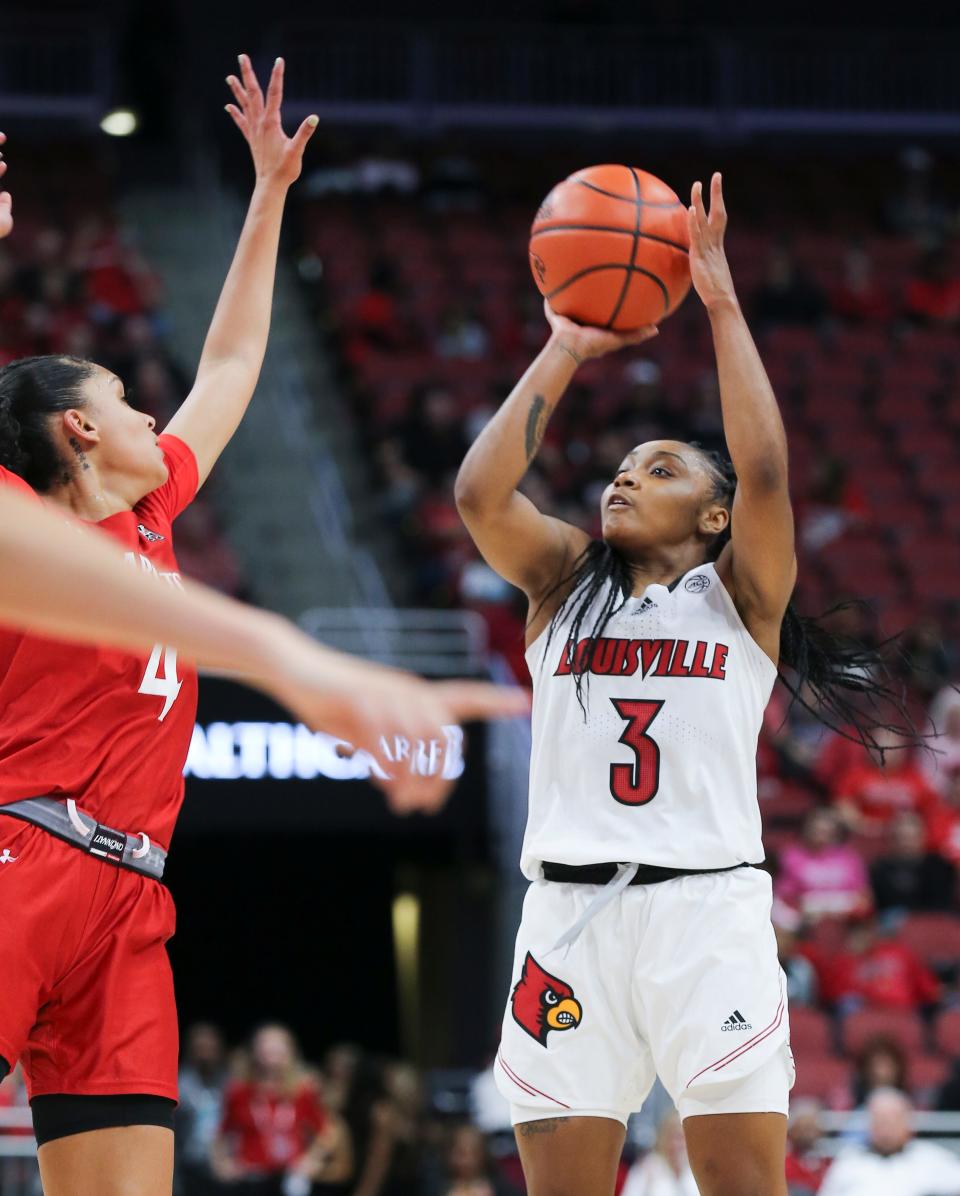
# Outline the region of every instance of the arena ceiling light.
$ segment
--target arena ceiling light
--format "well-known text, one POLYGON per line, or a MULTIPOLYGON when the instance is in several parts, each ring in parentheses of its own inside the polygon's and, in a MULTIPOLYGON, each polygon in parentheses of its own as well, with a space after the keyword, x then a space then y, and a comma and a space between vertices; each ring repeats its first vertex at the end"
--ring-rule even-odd
POLYGON ((100 123, 100 127, 103 132, 111 136, 122 137, 131 135, 137 130, 139 123, 138 116, 133 110, 126 108, 116 108, 105 114, 100 123))

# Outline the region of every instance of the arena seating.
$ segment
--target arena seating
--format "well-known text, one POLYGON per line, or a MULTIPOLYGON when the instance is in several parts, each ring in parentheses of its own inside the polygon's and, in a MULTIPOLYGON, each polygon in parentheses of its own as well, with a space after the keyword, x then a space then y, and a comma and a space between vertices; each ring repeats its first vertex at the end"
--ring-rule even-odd
MULTIPOLYGON (((56 162, 38 158, 19 164, 16 235, 0 244, 0 365, 29 354, 64 353, 91 359, 113 370, 123 379, 132 404, 154 415, 161 429, 185 395, 189 382, 165 347, 161 281, 154 268, 127 239, 112 210, 110 182, 90 154, 71 164, 68 152, 56 162), (73 196, 69 212, 52 200, 57 195, 73 196), (81 200, 74 182, 81 173, 84 180, 81 200)), ((178 558, 184 573, 234 595, 244 588, 239 565, 220 531, 214 511, 204 494, 178 521, 178 558)))

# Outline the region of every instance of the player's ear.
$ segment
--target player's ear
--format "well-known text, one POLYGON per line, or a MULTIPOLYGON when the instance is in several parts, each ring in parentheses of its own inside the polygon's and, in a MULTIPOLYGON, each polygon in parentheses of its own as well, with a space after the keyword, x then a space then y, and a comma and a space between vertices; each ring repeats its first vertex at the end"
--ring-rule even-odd
POLYGON ((77 438, 88 444, 94 444, 100 442, 100 433, 90 411, 82 408, 70 408, 62 413, 63 427, 67 436, 77 438))
POLYGON ((721 534, 730 524, 730 511, 721 504, 711 503, 705 507, 701 513, 700 530, 703 535, 714 536, 721 534))

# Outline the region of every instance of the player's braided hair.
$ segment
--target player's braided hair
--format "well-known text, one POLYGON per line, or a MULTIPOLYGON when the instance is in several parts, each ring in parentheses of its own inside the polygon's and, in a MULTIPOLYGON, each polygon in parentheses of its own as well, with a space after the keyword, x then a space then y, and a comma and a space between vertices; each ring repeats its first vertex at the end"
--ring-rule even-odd
MULTIPOLYGON (((866 605, 858 602, 841 603, 816 618, 799 615, 791 599, 781 624, 779 678, 796 701, 827 727, 856 742, 882 751, 875 738, 876 731, 887 730, 903 734, 916 743, 922 739, 907 709, 903 687, 893 675, 887 657, 893 638, 873 648, 852 637, 830 631, 825 623, 841 611, 866 605)), ((584 689, 601 635, 610 619, 621 609, 632 591, 632 579, 627 561, 605 541, 593 539, 575 561, 572 570, 549 591, 543 602, 564 587, 569 592, 552 618, 548 634, 548 645, 562 617, 572 610, 569 640, 579 644, 585 619, 597 600, 603 598, 588 636, 591 643, 587 659, 574 670, 577 699, 585 715, 584 689)), ((693 441, 715 483, 711 498, 732 510, 737 481, 732 461, 722 453, 705 449, 693 441)), ((715 561, 730 537, 730 525, 708 545, 706 560, 715 561)))
POLYGON ((65 466, 58 452, 51 428, 50 416, 86 404, 80 388, 93 369, 92 363, 70 356, 46 355, 19 359, 0 369, 0 465, 23 478, 37 491, 46 492, 63 475, 65 466))

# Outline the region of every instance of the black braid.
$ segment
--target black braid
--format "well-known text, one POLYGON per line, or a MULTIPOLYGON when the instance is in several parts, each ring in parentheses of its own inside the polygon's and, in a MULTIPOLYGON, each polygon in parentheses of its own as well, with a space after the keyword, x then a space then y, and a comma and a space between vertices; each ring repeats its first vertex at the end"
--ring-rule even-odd
MULTIPOLYGON (((850 740, 883 752, 874 735, 881 730, 893 731, 916 743, 924 741, 907 708, 904 686, 894 676, 886 657, 898 637, 892 637, 873 648, 854 638, 829 631, 824 624, 835 615, 850 609, 869 609, 864 602, 842 602, 815 618, 799 614, 791 599, 781 623, 779 676, 792 698, 828 728, 850 740), (803 696, 805 686, 813 696, 812 701, 803 696)), ((573 670, 578 702, 586 716, 583 686, 589 675, 597 645, 609 620, 622 608, 633 586, 627 562, 605 541, 593 540, 575 562, 571 571, 548 592, 540 606, 563 587, 570 590, 551 620, 547 644, 565 613, 573 611, 569 640, 579 644, 583 623, 596 598, 607 589, 606 596, 591 628, 589 656, 573 670)), ((715 483, 711 498, 731 509, 738 479, 728 456, 692 442, 706 463, 715 483)), ((707 546, 706 561, 716 561, 730 537, 730 525, 707 546)))
POLYGON ((86 403, 80 387, 93 370, 92 363, 73 357, 51 355, 19 359, 0 369, 0 465, 23 478, 38 492, 46 492, 63 476, 65 468, 51 431, 50 417, 73 407, 82 407, 86 403))

